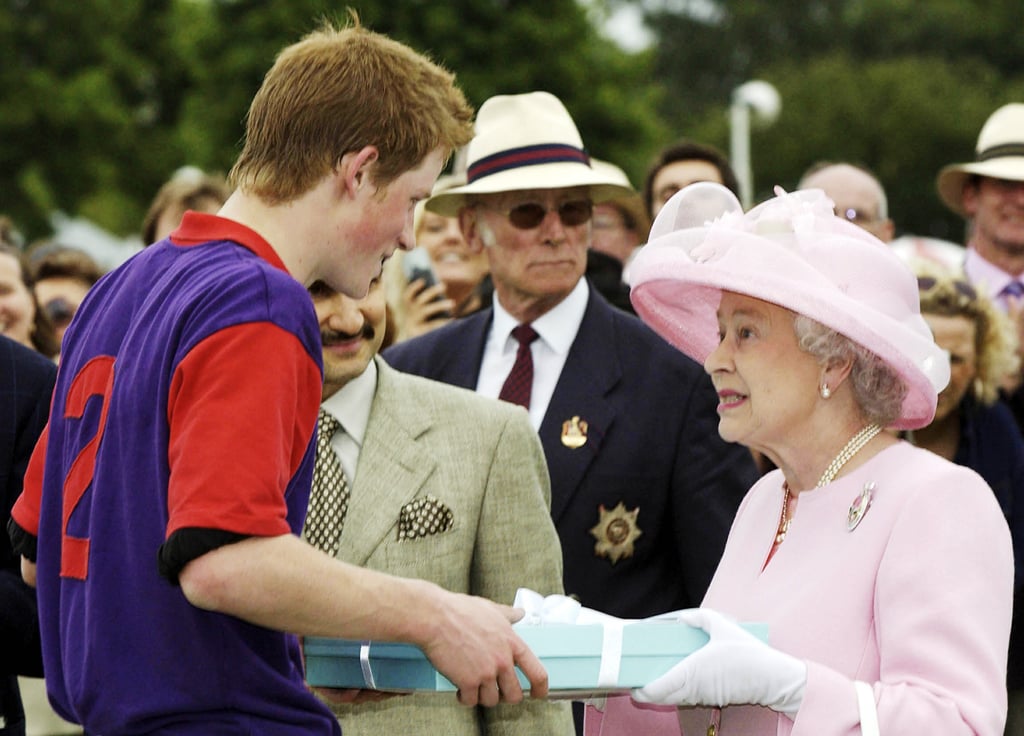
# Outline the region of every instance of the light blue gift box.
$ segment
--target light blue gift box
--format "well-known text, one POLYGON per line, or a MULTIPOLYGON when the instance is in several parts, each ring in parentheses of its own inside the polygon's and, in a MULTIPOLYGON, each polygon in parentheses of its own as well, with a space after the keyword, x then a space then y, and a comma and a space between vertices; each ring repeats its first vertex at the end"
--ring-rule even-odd
MULTIPOLYGON (((703 630, 669 620, 625 621, 620 628, 597 624, 558 624, 516 625, 517 633, 540 659, 548 674, 550 691, 577 691, 591 693, 623 691, 646 685, 705 644, 709 638, 703 630)), ((419 648, 409 644, 358 641, 307 637, 304 641, 307 681, 311 686, 399 691, 455 691, 454 685, 433 667, 419 648)), ((743 624, 744 629, 767 642, 767 624, 743 624)), ((528 683, 520 672, 520 682, 527 688, 528 683)))

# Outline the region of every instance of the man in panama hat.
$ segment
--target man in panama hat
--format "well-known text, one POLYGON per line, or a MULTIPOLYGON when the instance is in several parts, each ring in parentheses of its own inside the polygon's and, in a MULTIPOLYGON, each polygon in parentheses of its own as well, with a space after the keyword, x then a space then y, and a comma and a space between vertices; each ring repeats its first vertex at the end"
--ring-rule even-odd
POLYGON ((1024 271, 1024 103, 1011 103, 1001 107, 990 116, 982 128, 977 141, 975 162, 947 165, 940 172, 936 181, 940 198, 951 210, 966 218, 970 224, 965 269, 972 281, 984 284, 991 295, 1005 308, 1013 297, 1019 297, 1024 291, 1020 284, 1024 271))
MULTIPOLYGON (((941 199, 951 210, 968 220, 968 236, 964 270, 970 281, 981 287, 1014 321, 1020 335, 1024 338, 1024 103, 1008 103, 992 113, 982 128, 977 141, 975 161, 945 166, 937 175, 937 188, 941 199)), ((1024 428, 1024 392, 1018 390, 1014 399, 1014 409, 1020 425, 1024 428)))
MULTIPOLYGON (((950 209, 965 217, 970 225, 964 269, 969 279, 982 288, 1012 317, 1019 335, 1024 339, 1024 103, 1009 103, 994 111, 982 127, 977 141, 975 161, 946 166, 938 173, 937 186, 941 199, 950 209)), ((1024 734, 1024 602, 1024 589, 1015 590, 1013 627, 1011 633, 1008 676, 1009 710, 1005 734, 1024 734)), ((1024 390, 1018 381, 1017 389, 1007 396, 1019 424, 1024 429, 1024 390)))
POLYGON ((547 91, 492 97, 481 106, 468 150, 467 184, 432 196, 426 208, 458 218, 469 246, 487 254, 495 290, 494 306, 386 350, 384 357, 394 367, 525 405, 541 439, 552 478, 552 515, 562 545, 566 594, 576 595, 583 605, 623 617, 635 618, 698 605, 716 567, 738 503, 757 475, 749 451, 721 440, 717 432, 717 398, 701 366, 677 352, 635 317, 611 306, 585 278, 594 204, 633 193, 592 164, 573 120, 562 103, 547 91))
MULTIPOLYGON (((977 141, 975 161, 945 166, 937 175, 937 188, 941 199, 951 210, 968 220, 968 236, 964 270, 969 279, 984 290, 1014 321, 1020 335, 1024 338, 1024 103, 1008 103, 992 113, 982 128, 977 141)), ((1024 428, 1024 392, 1018 390, 1012 400, 1019 424, 1024 428)))

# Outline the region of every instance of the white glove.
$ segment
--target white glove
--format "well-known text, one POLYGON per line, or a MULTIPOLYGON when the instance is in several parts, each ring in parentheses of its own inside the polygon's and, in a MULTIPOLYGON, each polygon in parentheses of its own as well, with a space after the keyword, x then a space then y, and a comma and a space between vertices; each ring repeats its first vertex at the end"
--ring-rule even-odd
POLYGON ((664 675, 638 690, 633 690, 633 698, 639 702, 679 705, 695 705, 719 707, 740 704, 762 705, 793 716, 801 706, 807 679, 807 667, 803 661, 774 649, 722 615, 710 609, 688 609, 679 613, 678 621, 704 629, 710 638, 707 644, 683 660, 664 675))

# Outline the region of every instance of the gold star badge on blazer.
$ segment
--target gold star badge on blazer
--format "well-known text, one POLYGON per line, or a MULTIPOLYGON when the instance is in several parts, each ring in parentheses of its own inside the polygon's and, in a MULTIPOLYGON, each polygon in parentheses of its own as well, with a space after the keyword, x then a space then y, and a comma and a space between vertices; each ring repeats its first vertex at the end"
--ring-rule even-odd
POLYGON ((599 522, 588 531, 597 541, 594 548, 596 557, 609 558, 613 565, 621 559, 631 557, 634 553, 634 543, 643 533, 637 525, 639 507, 630 511, 625 508, 624 503, 620 501, 616 507, 609 512, 603 504, 599 506, 599 522))

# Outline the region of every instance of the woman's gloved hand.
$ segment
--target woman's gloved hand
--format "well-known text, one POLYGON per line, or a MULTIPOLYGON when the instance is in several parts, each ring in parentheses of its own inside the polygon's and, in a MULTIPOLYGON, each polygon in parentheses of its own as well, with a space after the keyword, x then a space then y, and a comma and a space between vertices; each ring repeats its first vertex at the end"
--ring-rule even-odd
POLYGON ((690 609, 679 613, 679 621, 705 630, 710 638, 707 644, 683 660, 664 675, 640 689, 633 691, 633 698, 639 702, 690 706, 695 705, 719 707, 730 705, 751 704, 762 705, 794 716, 802 701, 807 679, 807 668, 804 662, 769 646, 721 614, 709 609, 690 609))

